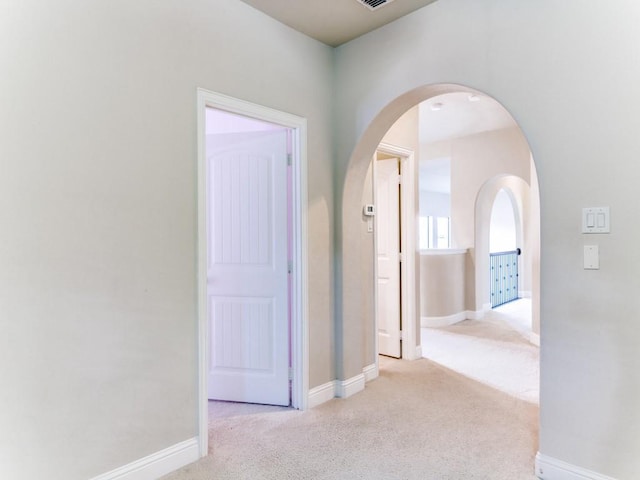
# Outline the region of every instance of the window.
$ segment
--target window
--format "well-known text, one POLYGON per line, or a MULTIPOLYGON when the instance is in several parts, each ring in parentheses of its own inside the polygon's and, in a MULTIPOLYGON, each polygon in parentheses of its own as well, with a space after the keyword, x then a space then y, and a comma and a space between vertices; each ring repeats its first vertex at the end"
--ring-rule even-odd
POLYGON ((436 248, 450 248, 450 217, 436 217, 436 223, 437 227, 435 232, 437 240, 436 248))
POLYGON ((419 219, 419 247, 421 250, 430 248, 429 241, 431 237, 430 234, 431 229, 430 224, 433 217, 424 217, 420 216, 419 219))
POLYGON ((450 217, 438 217, 428 216, 419 218, 419 249, 429 249, 436 248, 441 249, 450 248, 450 217))

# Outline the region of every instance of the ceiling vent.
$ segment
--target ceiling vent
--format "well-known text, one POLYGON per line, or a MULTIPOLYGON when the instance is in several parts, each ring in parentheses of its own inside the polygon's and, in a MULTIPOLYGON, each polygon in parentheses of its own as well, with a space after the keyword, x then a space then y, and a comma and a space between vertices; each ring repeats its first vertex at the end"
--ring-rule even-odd
POLYGON ((371 10, 376 10, 384 6, 385 5, 390 3, 395 0, 355 0, 363 5, 364 5, 371 10))

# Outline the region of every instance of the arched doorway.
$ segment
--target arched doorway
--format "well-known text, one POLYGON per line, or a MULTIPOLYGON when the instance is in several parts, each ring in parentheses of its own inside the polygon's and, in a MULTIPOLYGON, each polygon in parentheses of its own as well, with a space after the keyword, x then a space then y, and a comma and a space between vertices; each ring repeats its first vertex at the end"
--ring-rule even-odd
POLYGON ((493 203, 489 225, 490 237, 489 245, 490 251, 490 298, 491 308, 496 308, 502 305, 518 300, 523 295, 522 290, 524 277, 521 278, 523 268, 519 265, 521 252, 521 227, 520 214, 514 193, 507 189, 503 188, 497 192, 493 203))
MULTIPOLYGON (((460 85, 443 84, 424 86, 401 95, 381 110, 364 132, 353 152, 344 172, 338 173, 338 179, 344 173, 344 184, 337 189, 339 206, 336 230, 336 368, 338 379, 346 386, 353 385, 355 380, 362 383, 350 391, 354 393, 365 387, 363 369, 375 363, 375 334, 371 325, 374 310, 373 279, 372 257, 363 253, 372 251, 371 247, 362 248, 372 241, 367 233, 366 221, 362 215, 364 182, 375 151, 385 134, 400 116, 415 105, 443 94, 462 92, 471 95, 484 95, 483 93, 460 85)), ((475 235, 474 243, 468 247, 467 278, 465 300, 474 312, 482 312, 484 307, 483 281, 478 277, 482 262, 477 254, 479 249, 484 252, 481 236, 475 235)), ((406 327, 417 331, 421 326, 417 308, 415 318, 408 319, 406 327)), ((405 257, 405 261, 418 262, 417 251, 409 252, 409 258, 405 257)), ((419 292, 419 268, 411 280, 419 292)), ((532 285, 532 295, 538 300, 539 287, 532 285)), ((402 346, 403 348, 420 349, 420 344, 402 346)), ((479 233, 472 223, 469 229, 472 235, 479 233)), ((531 170, 535 177, 535 169, 532 165, 531 170)), ((488 237, 485 242, 488 254, 488 237)), ((471 217, 475 210, 471 207, 471 217)))
POLYGON ((476 307, 485 311, 491 308, 490 268, 491 238, 490 228, 492 213, 496 197, 501 191, 505 192, 514 212, 516 247, 521 249, 521 254, 518 259, 519 278, 520 282, 518 296, 531 298, 531 330, 528 338, 535 346, 540 344, 540 325, 539 316, 540 294, 539 268, 540 256, 540 212, 539 195, 534 163, 531 158, 530 165, 532 170, 529 182, 513 175, 501 175, 490 179, 482 187, 476 199, 475 220, 476 253, 475 257, 476 273, 475 277, 476 297, 476 307))

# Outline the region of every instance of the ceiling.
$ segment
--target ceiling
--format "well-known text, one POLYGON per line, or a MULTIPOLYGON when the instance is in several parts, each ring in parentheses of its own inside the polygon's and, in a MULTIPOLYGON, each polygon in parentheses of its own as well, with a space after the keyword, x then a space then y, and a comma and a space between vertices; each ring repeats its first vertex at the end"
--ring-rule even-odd
MULTIPOLYGON (((354 39, 432 3, 437 0, 394 0, 372 11, 357 0, 241 0, 247 4, 288 26, 327 45, 335 47, 354 39)), ((470 98, 468 93, 453 93, 432 98, 420 105, 420 141, 422 145, 515 125, 513 118, 498 102, 489 97, 478 95, 470 98)), ((445 156, 441 158, 432 158, 429 162, 420 161, 420 188, 431 191, 446 193, 450 192, 450 158, 445 156)))
MULTIPOLYGON (((458 92, 437 96, 419 104, 419 134, 421 146, 462 137, 488 131, 511 127, 518 125, 506 109, 498 102, 490 97, 482 95, 471 95, 465 92, 458 92)), ((421 160, 419 168, 419 184, 421 190, 446 194, 450 193, 450 179, 451 157, 447 155, 426 160, 421 160)))
POLYGON ((474 95, 464 92, 457 92, 437 96, 419 104, 420 132, 420 144, 442 141, 488 131, 515 126, 516 122, 506 109, 498 102, 491 97, 478 94, 474 95))
POLYGON ((367 7, 355 0, 241 0, 245 3, 265 13, 271 17, 321 42, 334 47, 338 46, 395 20, 429 4, 437 0, 394 0, 372 11, 367 7))

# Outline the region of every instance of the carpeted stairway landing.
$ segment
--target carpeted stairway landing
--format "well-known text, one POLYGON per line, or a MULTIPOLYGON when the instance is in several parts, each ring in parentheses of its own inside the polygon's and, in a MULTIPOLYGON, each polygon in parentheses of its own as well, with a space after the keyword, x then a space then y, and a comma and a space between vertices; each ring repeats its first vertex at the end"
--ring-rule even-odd
POLYGON ((253 479, 340 479, 501 480, 536 479, 533 473, 534 457, 537 450, 538 405, 513 397, 454 372, 427 359, 413 361, 386 361, 378 379, 368 383, 365 390, 348 399, 335 399, 306 412, 282 408, 255 407, 255 413, 218 417, 213 415, 210 421, 210 455, 168 476, 164 480, 253 479))

